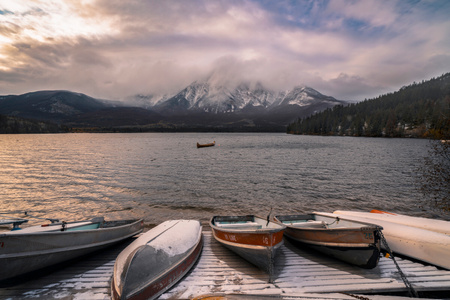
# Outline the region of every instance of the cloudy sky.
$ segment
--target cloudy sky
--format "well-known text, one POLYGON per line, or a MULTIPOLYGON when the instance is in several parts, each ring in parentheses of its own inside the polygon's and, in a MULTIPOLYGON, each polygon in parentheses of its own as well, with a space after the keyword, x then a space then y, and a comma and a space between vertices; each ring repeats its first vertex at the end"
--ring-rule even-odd
POLYGON ((439 76, 450 71, 450 0, 360 0, 303 1, 271 0, 178 0, 0 0, 0 95, 17 94, 46 89, 61 89, 84 93, 94 97, 109 99, 119 99, 139 93, 169 93, 183 88, 195 80, 209 78, 230 84, 243 80, 260 81, 272 89, 288 89, 298 85, 310 86, 325 94, 344 100, 361 100, 397 90, 404 85, 439 76))

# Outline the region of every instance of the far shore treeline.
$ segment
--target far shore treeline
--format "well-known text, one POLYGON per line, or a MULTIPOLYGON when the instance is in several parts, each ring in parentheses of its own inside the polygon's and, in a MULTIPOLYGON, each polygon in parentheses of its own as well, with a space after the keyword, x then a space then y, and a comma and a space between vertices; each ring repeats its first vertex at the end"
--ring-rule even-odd
MULTIPOLYGON (((399 91, 349 105, 339 105, 308 117, 299 119, 287 126, 287 133, 295 134, 375 137, 392 137, 439 138, 449 139, 450 125, 450 72, 439 77, 402 87, 399 91)), ((222 132, 245 131, 249 128, 236 128, 228 129, 223 127, 195 128, 159 125, 155 127, 117 128, 113 129, 95 127, 73 128, 67 125, 38 120, 26 119, 15 116, 0 115, 0 133, 6 134, 11 133, 46 133, 69 132, 134 132, 141 131, 164 132, 186 132, 191 131, 204 132, 222 132)), ((284 131, 283 127, 271 127, 269 123, 252 130, 263 132, 280 132, 284 131)))
POLYGON ((424 138, 431 137, 446 138, 450 129, 450 72, 437 78, 403 87, 399 91, 377 97, 377 98, 346 106, 339 105, 295 122, 289 125, 286 132, 294 134, 317 135, 357 136, 372 137, 411 137, 424 138))
POLYGON ((50 122, 41 121, 29 119, 22 118, 13 116, 9 116, 0 114, 0 134, 15 134, 38 133, 62 133, 71 131, 67 126, 57 124, 50 122))

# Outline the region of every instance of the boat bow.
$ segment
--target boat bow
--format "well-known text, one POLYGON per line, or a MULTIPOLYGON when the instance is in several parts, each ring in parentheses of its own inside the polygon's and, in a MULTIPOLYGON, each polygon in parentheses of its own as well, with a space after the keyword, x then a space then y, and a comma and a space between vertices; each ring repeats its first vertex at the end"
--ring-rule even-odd
POLYGON ((174 221, 167 221, 159 225, 136 240, 121 252, 116 260, 114 267, 114 272, 112 284, 112 291, 113 299, 155 299, 172 286, 187 273, 199 257, 202 247, 202 235, 200 222, 192 220, 176 220, 174 221))

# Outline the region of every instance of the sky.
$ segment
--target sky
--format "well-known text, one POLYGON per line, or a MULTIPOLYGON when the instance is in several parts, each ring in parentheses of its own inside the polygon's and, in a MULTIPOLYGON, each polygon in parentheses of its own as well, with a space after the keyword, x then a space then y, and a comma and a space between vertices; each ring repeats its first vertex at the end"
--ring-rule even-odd
POLYGON ((337 99, 359 101, 395 91, 406 85, 439 76, 450 71, 450 0, 334 0, 302 1, 276 0, 178 0, 0 0, 0 95, 19 94, 40 90, 68 90, 103 99, 118 100, 137 94, 169 94, 179 91, 194 81, 210 79, 224 85, 234 85, 242 81, 260 82, 269 88, 278 90, 291 89, 295 86, 308 86, 337 99))

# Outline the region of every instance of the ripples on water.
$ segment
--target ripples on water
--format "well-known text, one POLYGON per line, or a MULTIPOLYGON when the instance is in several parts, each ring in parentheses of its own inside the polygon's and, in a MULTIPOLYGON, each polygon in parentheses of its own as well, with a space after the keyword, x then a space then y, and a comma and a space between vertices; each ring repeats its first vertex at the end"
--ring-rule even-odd
POLYGON ((101 215, 111 218, 143 217, 148 224, 157 224, 167 219, 194 218, 206 221, 215 214, 258 214, 266 216, 272 206, 274 215, 316 211, 332 211, 338 209, 367 211, 374 208, 420 216, 448 218, 444 213, 431 209, 415 188, 415 174, 428 150, 428 141, 413 139, 377 139, 367 138, 299 136, 279 134, 184 133, 180 134, 143 133, 139 134, 68 134, 46 135, 0 135, 0 212, 28 211, 35 216, 57 217, 70 220, 101 215), (206 143, 216 140, 216 147, 197 149, 196 142, 206 143))

